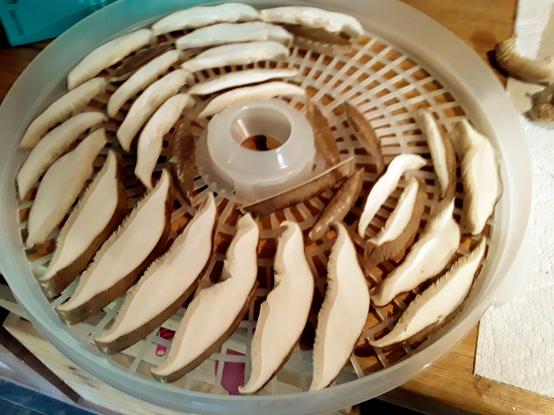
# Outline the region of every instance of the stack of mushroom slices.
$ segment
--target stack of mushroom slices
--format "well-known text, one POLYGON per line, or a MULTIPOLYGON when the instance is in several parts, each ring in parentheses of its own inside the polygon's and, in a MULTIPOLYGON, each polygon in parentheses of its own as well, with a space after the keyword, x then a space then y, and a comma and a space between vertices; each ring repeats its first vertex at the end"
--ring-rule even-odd
POLYGON ((94 338, 95 344, 106 353, 120 352, 145 338, 188 302, 166 360, 151 372, 159 381, 173 382, 200 364, 232 335, 252 303, 257 283, 257 256, 260 231, 257 218, 310 199, 332 188, 334 195, 306 235, 313 242, 324 238, 334 239, 327 263, 326 291, 322 305, 313 301, 315 278, 304 251, 305 239, 298 222, 283 220, 274 260, 274 284, 260 308, 251 348, 251 374, 239 392, 247 394, 258 392, 288 360, 312 314, 316 312, 311 391, 324 388, 334 381, 364 334, 371 298, 375 307, 385 306, 401 293, 407 292, 434 278, 434 283, 414 298, 392 329, 381 337, 365 339, 379 349, 407 341, 422 330, 442 321, 464 301, 487 249, 485 237, 471 239, 473 247, 468 254, 454 259, 463 234, 480 236, 500 194, 497 157, 491 142, 464 120, 460 122, 452 139, 441 131, 430 111, 414 114, 428 142, 442 200, 419 235, 427 195, 424 183, 416 174, 428 161, 416 154, 400 154, 385 164, 379 139, 367 116, 347 101, 341 105, 350 126, 373 161, 378 177, 367 195, 363 190, 368 174, 356 165, 356 157, 342 158, 328 120, 319 108, 294 81, 303 75, 285 63, 294 43, 324 50, 347 50, 365 33, 360 23, 351 16, 308 7, 281 7, 259 11, 246 4, 228 3, 216 6, 191 8, 168 15, 152 25, 108 41, 84 57, 67 75, 68 92, 49 106, 28 127, 19 146, 30 153, 17 174, 17 191, 21 200, 32 200, 25 243, 29 250, 45 244, 59 229, 48 271, 37 278, 47 298, 54 299, 76 280, 76 290, 55 309, 67 324, 80 323, 124 295, 124 302, 113 324, 94 338), (170 238, 175 191, 192 201, 195 171, 194 139, 188 126, 196 119, 212 116, 227 108, 269 98, 303 96, 306 116, 313 127, 317 152, 327 167, 303 183, 267 198, 240 207, 235 234, 226 251, 224 265, 218 282, 201 277, 212 255, 218 217, 217 201, 209 191, 179 234, 170 238), (271 69, 246 69, 197 83, 197 72, 232 65, 247 65, 262 61, 276 62, 271 69), (403 189, 393 212, 377 234, 369 238, 368 230, 378 210, 398 187, 403 189), (129 166, 121 160, 136 146, 134 173, 146 191, 136 204, 125 189, 129 166), (464 195, 461 225, 453 217, 457 164, 461 167, 464 195), (368 278, 374 268, 387 259, 399 264, 377 287, 371 287, 368 278), (360 198, 365 199, 355 234, 342 222, 360 198), (166 137, 171 139, 168 169, 155 174, 166 137), (106 123, 118 123, 116 141, 106 133, 106 123), (105 109, 89 105, 111 92, 105 109))

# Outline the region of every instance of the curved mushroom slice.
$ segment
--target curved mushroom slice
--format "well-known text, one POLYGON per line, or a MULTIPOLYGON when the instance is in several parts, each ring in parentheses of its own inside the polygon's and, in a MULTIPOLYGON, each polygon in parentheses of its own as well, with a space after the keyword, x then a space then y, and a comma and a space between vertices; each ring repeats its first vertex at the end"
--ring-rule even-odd
POLYGON ((188 306, 174 337, 167 359, 159 367, 152 369, 152 375, 163 382, 171 382, 179 378, 197 366, 226 340, 238 326, 247 310, 256 285, 257 265, 257 256, 256 251, 258 242, 259 230, 255 220, 248 214, 241 218, 237 224, 237 231, 227 251, 222 273, 222 281, 200 291, 188 306))
POLYGON ((211 192, 206 201, 200 209, 173 243, 168 252, 154 262, 147 270, 136 286, 130 289, 123 305, 113 325, 105 332, 95 339, 95 343, 106 353, 113 353, 126 349, 145 337, 177 311, 194 289, 196 281, 207 262, 211 253, 213 229, 216 217, 216 206, 211 192))
POLYGON ((217 6, 200 6, 182 10, 173 13, 163 18, 152 25, 152 29, 157 35, 171 32, 179 30, 192 29, 210 25, 221 22, 226 22, 230 23, 237 22, 259 20, 259 14, 257 10, 250 5, 239 3, 225 3, 217 6))
POLYGON ((127 204, 127 200, 124 187, 119 179, 119 175, 116 155, 113 151, 109 151, 105 164, 82 196, 65 223, 56 241, 56 250, 47 272, 39 278, 40 285, 47 296, 51 298, 59 294, 82 272, 101 245, 116 228, 125 215, 127 204))
POLYGON ((393 211, 387 220, 384 226, 376 237, 370 239, 365 248, 364 253, 364 268, 368 273, 377 265, 385 260, 392 259, 398 263, 403 257, 406 251, 415 239, 425 206, 426 195, 423 183, 418 179, 414 178, 410 178, 406 187, 402 193, 393 211))
POLYGON ((218 96, 211 100, 199 115, 199 117, 207 117, 220 112, 229 107, 244 105, 256 101, 270 99, 279 96, 304 96, 306 91, 302 88, 293 84, 279 81, 275 81, 257 85, 233 89, 218 96))
POLYGON ((86 56, 71 70, 67 76, 67 85, 70 90, 99 74, 101 71, 115 64, 134 51, 152 42, 155 36, 150 29, 140 29, 112 40, 100 46, 91 52, 86 56))
POLYGON ((188 119, 182 118, 174 129, 174 133, 170 141, 169 146, 168 157, 170 165, 170 169, 174 178, 176 186, 181 195, 186 199, 188 192, 192 192, 194 179, 196 174, 196 164, 195 149, 196 147, 195 138, 190 132, 188 119))
POLYGON ((179 91, 185 84, 191 80, 191 74, 183 70, 176 70, 171 72, 149 86, 135 101, 129 110, 123 122, 117 131, 117 136, 118 140, 125 151, 129 151, 134 138, 143 125, 157 108, 164 102, 179 91))
POLYGON ((550 57, 540 60, 529 59, 518 54, 515 50, 515 38, 511 37, 497 44, 494 50, 495 59, 499 66, 506 71, 512 76, 527 82, 544 84, 548 85, 554 82, 554 57, 550 57))
POLYGON ((172 201, 170 195, 170 179, 168 173, 164 170, 160 179, 155 188, 146 195, 136 206, 120 226, 103 245, 82 275, 76 290, 70 299, 56 308, 57 312, 67 323, 72 324, 82 321, 101 309, 123 294, 134 282, 144 269, 165 247, 170 228, 169 224, 170 212, 172 201))
POLYGON ((456 181, 456 157, 454 147, 449 137, 440 132, 435 120, 429 111, 423 110, 419 113, 423 126, 423 132, 426 137, 431 155, 434 169, 438 179, 441 191, 441 198, 449 200, 454 196, 456 181))
POLYGON ((154 59, 139 69, 112 94, 107 105, 107 110, 108 114, 111 118, 115 117, 123 105, 131 98, 144 89, 153 82, 161 75, 170 69, 170 67, 182 59, 182 52, 175 50, 171 50, 154 59))
POLYGON ((306 109, 306 116, 312 127, 314 134, 316 147, 319 153, 330 166, 337 164, 340 160, 340 154, 337 146, 336 141, 330 126, 327 120, 323 115, 317 105, 310 100, 307 102, 306 109))
POLYGON ((328 386, 337 376, 349 358, 366 321, 370 303, 370 298, 365 278, 358 262, 355 248, 345 227, 341 224, 337 224, 338 237, 332 248, 328 264, 328 285, 323 304, 318 316, 313 355, 313 377, 310 390, 317 390, 328 386))
POLYGON ((305 256, 302 232, 297 223, 287 221, 282 223, 286 228, 278 241, 274 267, 275 271, 274 277, 275 281, 274 287, 261 306, 256 328, 252 341, 252 370, 249 381, 243 386, 239 388, 239 392, 244 394, 253 393, 262 388, 287 360, 297 342, 306 324, 311 305, 314 288, 314 279, 305 256))
POLYGON ((379 175, 383 172, 384 166, 384 162, 381 150, 380 141, 371 125, 362 113, 361 113, 353 106, 347 102, 343 102, 343 107, 347 117, 348 122, 356 133, 357 137, 369 154, 375 161, 377 173, 379 175))
POLYGON ((460 232, 459 227, 452 215, 454 206, 453 200, 428 223, 423 233, 417 242, 410 250, 403 262, 380 284, 373 296, 374 303, 378 306, 384 306, 394 299, 396 295, 412 290, 425 281, 433 277, 442 271, 458 247, 460 239, 460 232))
POLYGON ((298 203, 307 200, 316 195, 332 187, 338 182, 354 174, 355 170, 355 159, 352 157, 348 159, 301 184, 292 188, 265 199, 243 206, 244 210, 252 212, 258 215, 265 215, 272 212, 298 203))
POLYGON ((353 17, 348 15, 311 7, 304 7, 286 6, 267 9, 262 10, 260 13, 261 19, 267 22, 299 25, 314 29, 323 29, 331 33, 343 33, 352 38, 356 38, 365 34, 364 30, 360 22, 353 17))
POLYGON ((298 73, 298 69, 282 68, 284 69, 251 69, 238 72, 229 73, 195 85, 190 88, 188 93, 192 95, 205 95, 217 92, 226 89, 238 87, 246 85, 259 83, 278 78, 286 78, 296 76, 298 73))
POLYGON ((107 83, 106 79, 100 77, 89 80, 78 87, 70 91, 55 101, 30 123, 19 145, 20 149, 32 149, 50 128, 63 121, 86 106, 95 96, 105 91, 107 83))
POLYGON ((370 345, 381 348, 402 342, 428 327, 441 322, 461 304, 469 292, 479 265, 484 255, 486 246, 486 238, 482 238, 479 244, 467 255, 458 259, 445 275, 441 277, 410 303, 392 330, 380 339, 369 341, 370 345))
POLYGON ((395 189, 401 177, 406 171, 418 169, 425 165, 425 159, 418 155, 412 154, 402 154, 395 157, 388 166, 386 172, 380 177, 371 190, 366 200, 363 211, 358 224, 358 232, 361 237, 364 237, 367 227, 381 206, 395 189))
POLYGON ((290 45, 294 37, 286 30, 283 27, 263 22, 249 22, 236 24, 232 23, 222 23, 198 29, 177 39, 175 44, 178 49, 205 48, 231 43, 235 43, 261 41, 275 41, 286 45, 290 45))
POLYGON ((172 45, 169 41, 164 43, 156 44, 139 51, 134 55, 124 61, 110 77, 111 82, 121 81, 128 78, 133 72, 144 66, 149 62, 172 49, 172 45))
POLYGON ((320 28, 311 28, 304 26, 287 24, 283 27, 294 36, 296 42, 299 38, 308 42, 315 42, 319 44, 323 44, 330 47, 340 47, 350 46, 351 42, 347 35, 340 33, 332 33, 320 28))
POLYGON ((76 115, 66 121, 46 134, 43 138, 32 150, 23 164, 18 173, 16 179, 20 199, 24 199, 27 194, 38 181, 40 177, 55 160, 68 148, 75 142, 80 135, 97 124, 107 120, 106 116, 101 112, 85 112, 76 115))
POLYGON ((326 206, 317 220, 309 234, 310 239, 315 240, 322 238, 332 223, 337 222, 341 222, 348 213, 353 207, 361 192, 363 184, 363 169, 359 169, 349 178, 345 182, 335 194, 331 200, 326 206))
POLYGON ((464 188, 464 197, 462 221, 462 228, 475 235, 480 234, 484 228, 487 220, 491 215, 500 194, 500 181, 498 169, 498 161, 493 147, 489 139, 478 132, 464 119, 457 125, 459 145, 463 153, 461 160, 462 181, 464 188))
POLYGON ((227 44, 209 49, 199 54, 195 57, 185 62, 181 65, 182 68, 191 72, 201 71, 207 69, 232 65, 245 65, 266 60, 277 60, 285 58, 289 56, 290 52, 288 48, 280 43, 272 41, 261 41, 257 42, 227 44))
POLYGON ((147 123, 140 135, 137 148, 137 160, 135 168, 135 174, 148 190, 152 188, 151 177, 162 149, 163 137, 168 133, 179 118, 185 108, 194 105, 194 100, 187 94, 178 94, 167 100, 154 114, 147 123))
POLYGON ((106 143, 106 137, 104 129, 99 129, 88 136, 72 151, 66 154, 49 167, 39 186, 29 214, 28 225, 28 236, 25 244, 30 247, 38 243, 45 242, 50 234, 63 219, 81 192, 86 182, 93 172, 93 163, 97 155, 106 143))

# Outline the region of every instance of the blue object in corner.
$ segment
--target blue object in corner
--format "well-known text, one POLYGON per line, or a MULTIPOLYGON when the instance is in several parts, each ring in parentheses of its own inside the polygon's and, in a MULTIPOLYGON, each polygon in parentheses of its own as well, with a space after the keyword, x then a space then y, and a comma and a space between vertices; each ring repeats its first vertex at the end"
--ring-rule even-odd
POLYGON ((52 38, 57 36, 74 24, 96 10, 114 1, 115 0, 0 0, 0 19, 4 27, 10 45, 15 46, 52 38))

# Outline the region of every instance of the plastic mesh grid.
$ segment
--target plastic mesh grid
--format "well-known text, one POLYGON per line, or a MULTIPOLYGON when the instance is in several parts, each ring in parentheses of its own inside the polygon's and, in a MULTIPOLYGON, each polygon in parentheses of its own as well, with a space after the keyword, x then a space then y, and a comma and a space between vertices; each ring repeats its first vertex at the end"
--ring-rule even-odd
MULTIPOLYGON (((355 155, 357 165, 365 168, 363 197, 377 178, 371 158, 355 137, 339 104, 348 100, 367 116, 380 139, 385 162, 402 153, 416 153, 430 160, 429 149, 413 116, 419 108, 427 108, 434 114, 440 127, 448 133, 465 114, 459 102, 429 72, 407 55, 379 37, 369 35, 346 53, 324 53, 298 46, 292 46, 290 58, 284 61, 261 62, 251 65, 226 67, 195 73, 195 82, 201 82, 222 74, 249 68, 299 67, 299 75, 289 81, 302 86, 323 111, 331 126, 343 157, 355 155)), ((260 218, 260 239, 258 265, 259 288, 246 318, 228 341, 215 353, 197 368, 175 383, 178 387, 212 393, 228 393, 221 385, 225 363, 243 363, 248 375, 250 346, 259 306, 272 286, 272 266, 279 226, 284 219, 297 221, 304 232, 306 254, 317 282, 314 309, 300 344, 309 344, 316 318, 317 308, 325 293, 326 263, 333 241, 333 233, 313 243, 306 236, 320 212, 332 197, 333 191, 327 191, 310 200, 260 218)), ((441 332, 433 328, 408 344, 383 350, 370 348, 364 340, 389 330, 420 288, 400 296, 384 308, 372 304, 366 325, 350 367, 346 367, 336 381, 340 383, 389 366, 416 352, 431 342, 441 332)), ((121 353, 105 357, 114 363, 142 376, 150 377, 150 366, 160 364, 171 342, 156 331, 145 339, 121 353)), ((230 195, 219 192, 216 197, 218 213, 213 253, 204 278, 216 279, 221 269, 225 251, 233 236, 238 215, 237 204, 230 195)), ((311 352, 297 348, 287 363, 260 393, 276 394, 306 390, 311 378, 311 352)), ((113 148, 122 155, 125 175, 124 181, 130 201, 135 201, 143 195, 143 189, 133 174, 136 154, 122 152, 114 135, 131 103, 127 103, 117 117, 104 124, 109 137, 109 143, 95 164, 99 170, 108 148, 113 148)), ((183 200, 177 193, 172 220, 173 237, 183 228, 205 196, 205 190, 214 186, 208 177, 199 173, 194 182, 194 191, 189 201, 183 200)), ((112 323, 124 299, 120 298, 84 322, 67 328, 93 349, 92 338, 112 323)), ((52 256, 56 234, 51 240, 26 251, 31 269, 37 275, 44 273, 52 256)), ((439 190, 432 166, 430 162, 415 175, 424 180, 427 197, 421 230, 433 207, 437 205, 439 190)), ((369 232, 376 234, 394 207, 402 190, 398 188, 379 211, 370 226, 369 232)), ((396 264, 386 261, 367 275, 371 290, 396 264)), ((26 235, 27 217, 36 189, 19 206, 20 229, 24 241, 26 235)), ((103 109, 117 85, 110 84, 108 91, 90 104, 90 108, 103 109)), ((361 211, 363 196, 345 219, 346 225, 353 229, 361 211)), ((458 176, 455 215, 459 220, 463 199, 462 188, 458 176)), ((161 327, 174 330, 184 312, 182 308, 161 327)), ((50 304, 54 307, 66 300, 75 289, 75 282, 50 304)), ((206 120, 198 120, 190 127, 193 134, 199 136, 206 125, 206 120)), ((166 166, 167 138, 156 171, 157 175, 166 166)), ((305 106, 303 99, 295 98, 288 103, 300 110, 305 106)), ((460 246, 459 253, 467 252, 473 241, 466 238, 460 246)), ((159 42, 172 41, 180 34, 160 36, 159 42)), ((492 218, 483 234, 490 235, 492 218)), ((103 74, 109 76, 116 68, 111 68, 103 74)))

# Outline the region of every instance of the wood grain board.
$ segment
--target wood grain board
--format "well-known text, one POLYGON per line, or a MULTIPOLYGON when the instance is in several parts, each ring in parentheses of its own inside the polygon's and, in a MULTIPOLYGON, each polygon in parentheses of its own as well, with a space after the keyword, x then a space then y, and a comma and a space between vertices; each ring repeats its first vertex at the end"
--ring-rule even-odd
MULTIPOLYGON (((410 382, 384 395, 382 399, 426 413, 450 413, 541 414, 554 413, 554 400, 543 397, 473 375, 473 369, 478 330, 477 326, 452 350, 410 382)), ((496 43, 512 35, 517 0, 402 0, 438 21, 465 41, 485 60, 487 52, 493 48, 496 43)), ((47 43, 42 42, 32 45, 16 48, 0 47, 0 101, 6 95, 9 89, 20 73, 47 43)))

